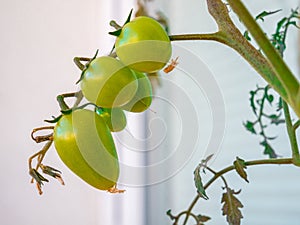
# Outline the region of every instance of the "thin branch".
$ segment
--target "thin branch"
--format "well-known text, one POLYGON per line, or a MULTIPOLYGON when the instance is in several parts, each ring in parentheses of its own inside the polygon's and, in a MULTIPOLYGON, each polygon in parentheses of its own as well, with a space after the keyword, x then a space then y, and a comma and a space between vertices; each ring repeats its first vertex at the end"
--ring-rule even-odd
MULTIPOLYGON (((245 162, 245 166, 263 165, 270 164, 275 164, 279 165, 286 164, 293 164, 293 158, 277 158, 275 159, 265 159, 259 160, 247 161, 245 162)), ((213 182, 226 173, 230 171, 235 169, 235 168, 234 164, 223 169, 218 172, 214 172, 214 176, 204 185, 204 189, 207 189, 213 182)), ((197 195, 193 200, 186 212, 187 217, 192 211, 192 210, 200 198, 200 195, 197 195)), ((188 217, 184 220, 187 221, 188 217)), ((186 224, 186 221, 185 223, 182 224, 186 224)))
POLYGON ((300 166, 300 158, 298 145, 296 136, 296 132, 293 126, 292 121, 289 110, 289 107, 285 101, 282 101, 282 104, 284 112, 286 124, 287 131, 291 147, 292 151, 294 165, 300 166))

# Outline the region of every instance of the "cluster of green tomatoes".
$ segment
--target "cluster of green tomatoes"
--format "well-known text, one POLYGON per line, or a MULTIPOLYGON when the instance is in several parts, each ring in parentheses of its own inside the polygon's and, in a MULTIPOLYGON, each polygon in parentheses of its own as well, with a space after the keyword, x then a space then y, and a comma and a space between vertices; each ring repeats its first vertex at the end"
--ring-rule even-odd
POLYGON ((171 45, 169 37, 162 26, 154 19, 147 17, 138 17, 130 21, 130 15, 124 26, 112 33, 117 37, 111 55, 97 57, 97 53, 93 58, 74 58, 75 62, 83 72, 78 82, 81 90, 73 95, 62 95, 58 97, 61 108, 61 115, 51 121, 56 125, 35 129, 32 134, 32 138, 37 142, 48 141, 43 149, 28 159, 30 174, 41 195, 41 186, 47 179, 37 170, 41 169, 43 173, 47 174, 63 182, 59 171, 51 167, 41 164, 45 154, 53 142, 59 156, 67 167, 83 180, 95 188, 112 192, 122 192, 115 187, 119 176, 119 165, 117 152, 111 132, 117 132, 123 130, 126 125, 126 117, 124 111, 139 113, 148 109, 152 101, 152 87, 147 74, 157 72, 165 67, 171 56, 171 45), (64 97, 77 97, 77 104, 70 108, 64 101, 64 97), (53 129, 53 133, 42 136, 34 136, 35 132, 43 129, 53 129), (32 161, 37 156, 37 164, 35 168, 31 167, 32 161), (84 97, 89 103, 80 106, 80 101, 84 97), (92 109, 84 107, 92 104, 92 109), (82 64, 83 60, 87 63, 82 64))

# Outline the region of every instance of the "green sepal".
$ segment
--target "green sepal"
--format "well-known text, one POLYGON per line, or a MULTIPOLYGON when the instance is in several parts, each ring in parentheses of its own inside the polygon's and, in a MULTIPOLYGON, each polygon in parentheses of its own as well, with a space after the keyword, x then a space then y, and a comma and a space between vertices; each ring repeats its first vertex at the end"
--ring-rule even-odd
POLYGON ((133 10, 132 8, 131 10, 124 24, 124 25, 130 22, 133 10))
POLYGON ((57 117, 52 116, 53 119, 51 120, 44 120, 44 122, 51 123, 57 123, 62 116, 63 115, 60 115, 57 117))
POLYGON ((41 165, 41 168, 43 172, 44 173, 55 178, 58 178, 56 177, 60 176, 61 173, 62 172, 54 168, 49 166, 41 165))
POLYGON ((118 29, 118 30, 110 32, 109 33, 109 34, 117 37, 120 36, 120 35, 122 31, 122 29, 118 29))
MULTIPOLYGON (((122 28, 119 29, 118 29, 115 31, 109 32, 109 34, 117 37, 120 36, 121 32, 122 32, 122 28)), ((123 26, 130 22, 133 10, 132 8, 124 24, 123 25, 123 26)))
POLYGON ((88 63, 87 62, 84 69, 83 69, 79 79, 76 83, 77 84, 83 79, 85 71, 87 70, 91 62, 97 57, 99 50, 98 48, 95 54, 88 63))
POLYGON ((91 105, 95 107, 95 109, 99 110, 102 109, 102 108, 93 103, 89 102, 87 103, 86 103, 82 105, 75 108, 71 108, 66 110, 61 110, 61 113, 64 115, 69 114, 76 110, 81 109, 83 109, 88 106, 91 105))

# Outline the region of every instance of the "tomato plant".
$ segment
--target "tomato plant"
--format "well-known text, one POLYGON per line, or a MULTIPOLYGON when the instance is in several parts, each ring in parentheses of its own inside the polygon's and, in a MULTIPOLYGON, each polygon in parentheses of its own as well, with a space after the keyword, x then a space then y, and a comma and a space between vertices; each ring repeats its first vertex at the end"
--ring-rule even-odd
POLYGON ((152 102, 152 88, 151 83, 149 79, 146 74, 134 71, 138 81, 138 89, 135 95, 130 102, 123 106, 121 108, 128 111, 135 112, 142 112, 149 108, 152 102))
POLYGON ((114 143, 109 129, 103 119, 93 111, 84 109, 78 109, 69 114, 62 116, 55 126, 53 136, 55 147, 59 156, 66 166, 87 183, 100 190, 107 190, 115 186, 119 175, 119 168, 118 159, 114 143))
POLYGON ((110 131, 115 132, 116 132, 120 131, 124 129, 127 123, 125 114, 123 110, 119 108, 111 108, 113 109, 107 108, 97 108, 96 111, 96 113, 100 115, 106 123, 110 130, 110 131))
POLYGON ((118 60, 112 57, 107 56, 103 56, 94 59, 89 63, 87 68, 84 70, 82 78, 80 81, 81 89, 86 99, 91 102, 99 106, 106 108, 118 107, 124 105, 130 101, 134 95, 137 90, 138 83, 134 74, 130 69, 125 66, 118 60))
POLYGON ((172 50, 170 40, 166 32, 160 24, 155 20, 149 17, 141 16, 125 24, 122 29, 116 40, 115 44, 116 50, 117 55, 124 64, 137 71, 150 73, 159 71, 163 68, 170 59, 172 50))

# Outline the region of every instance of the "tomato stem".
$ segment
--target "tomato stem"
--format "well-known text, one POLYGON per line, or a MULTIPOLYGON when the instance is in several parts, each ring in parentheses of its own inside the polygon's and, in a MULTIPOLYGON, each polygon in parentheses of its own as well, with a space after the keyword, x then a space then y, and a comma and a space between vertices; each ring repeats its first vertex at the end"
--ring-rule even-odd
POLYGON ((286 125, 288 135, 292 151, 293 161, 294 165, 299 166, 300 166, 300 159, 299 150, 297 142, 296 133, 296 129, 294 129, 294 127, 292 123, 291 115, 290 114, 289 107, 285 101, 282 101, 282 104, 284 112, 286 125))
POLYGON ((82 101, 83 97, 82 91, 77 91, 79 92, 65 93, 57 96, 57 100, 60 106, 62 112, 63 111, 68 111, 70 108, 66 103, 64 99, 67 98, 71 97, 75 97, 76 99, 76 100, 72 108, 77 107, 81 101, 82 101))
POLYGON ((115 20, 111 20, 109 24, 111 25, 109 26, 111 26, 117 30, 123 29, 121 28, 123 27, 119 25, 115 20))
POLYGON ((252 45, 245 38, 234 24, 229 16, 228 9, 224 3, 220 0, 207 0, 207 3, 209 12, 215 20, 218 26, 219 31, 211 34, 193 34, 171 35, 170 37, 170 41, 190 40, 213 40, 224 44, 236 50, 272 87, 294 110, 300 119, 300 109, 299 107, 300 101, 297 97, 298 91, 300 97, 300 90, 299 83, 284 62, 278 53, 274 48, 263 32, 240 1, 232 0, 228 1, 239 17, 245 24, 249 31, 253 32, 259 45, 263 50, 266 56, 266 57, 252 45))
POLYGON ((88 62, 92 59, 91 58, 83 57, 74 57, 74 58, 73 60, 76 65, 80 70, 84 70, 86 66, 80 62, 84 61, 87 62, 88 62))
POLYGON ((44 127, 34 128, 32 132, 31 133, 31 138, 37 143, 38 143, 50 140, 52 139, 52 133, 47 135, 40 136, 36 136, 35 138, 34 134, 38 131, 43 130, 49 130, 49 129, 53 130, 55 128, 52 126, 46 126, 44 127))
MULTIPOLYGON (((251 34, 261 49, 266 56, 275 72, 275 76, 277 77, 288 92, 289 102, 293 105, 295 102, 294 98, 298 92, 299 88, 299 83, 289 68, 283 60, 279 53, 274 47, 268 39, 265 34, 246 8, 240 0, 228 0, 228 2, 231 7, 235 12, 251 34)), ((300 112, 298 112, 298 116, 300 116, 300 112)), ((300 110, 295 110, 298 111, 300 110)))
POLYGON ((53 141, 54 140, 48 140, 48 141, 40 151, 34 154, 30 157, 29 157, 28 161, 29 165, 29 170, 33 169, 32 168, 32 160, 36 157, 38 157, 38 161, 36 167, 36 171, 39 168, 42 161, 46 153, 49 149, 53 141))

